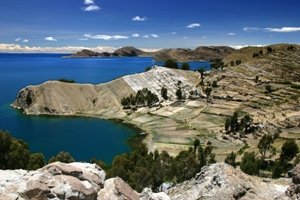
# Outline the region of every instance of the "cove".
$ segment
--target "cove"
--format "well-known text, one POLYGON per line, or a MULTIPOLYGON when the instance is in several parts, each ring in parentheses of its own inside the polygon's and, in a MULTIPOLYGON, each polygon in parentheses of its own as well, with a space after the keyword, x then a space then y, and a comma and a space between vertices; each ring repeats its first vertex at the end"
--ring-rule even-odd
MULTIPOLYGON (((88 161, 92 158, 100 159, 108 163, 112 161, 113 157, 122 153, 129 152, 131 149, 127 142, 127 140, 137 135, 141 131, 121 123, 112 121, 93 118, 71 117, 26 116, 9 106, 15 99, 20 89, 30 85, 34 85, 39 84, 48 80, 56 80, 61 78, 72 79, 79 83, 89 83, 96 84, 106 82, 125 75, 144 71, 146 67, 156 64, 153 58, 140 58, 136 57, 126 58, 105 58, 83 59, 68 59, 62 58, 63 54, 0 54, 0 129, 9 131, 14 137, 22 139, 28 143, 32 152, 43 152, 47 159, 61 151, 68 151, 77 161, 88 161)), ((201 66, 205 67, 209 63, 203 62, 192 63, 197 67, 201 66)))

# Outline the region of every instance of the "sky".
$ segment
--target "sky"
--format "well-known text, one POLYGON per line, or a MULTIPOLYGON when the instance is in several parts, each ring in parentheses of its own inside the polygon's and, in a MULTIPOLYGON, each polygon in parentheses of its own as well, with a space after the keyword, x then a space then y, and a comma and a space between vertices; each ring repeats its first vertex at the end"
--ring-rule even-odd
POLYGON ((133 46, 147 50, 154 50, 164 48, 194 48, 198 46, 225 45, 236 47, 251 45, 265 45, 277 43, 291 43, 300 44, 300 0, 253 0, 249 1, 239 0, 106 0, 0 0, 0 52, 73 52, 83 48, 89 48, 98 51, 112 51, 117 48, 125 46, 133 46))

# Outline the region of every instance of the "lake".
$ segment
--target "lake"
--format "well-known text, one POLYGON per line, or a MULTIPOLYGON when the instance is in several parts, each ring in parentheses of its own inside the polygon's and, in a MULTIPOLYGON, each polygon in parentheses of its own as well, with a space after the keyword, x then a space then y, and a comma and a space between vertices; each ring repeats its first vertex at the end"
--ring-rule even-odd
MULTIPOLYGON (((136 57, 120 58, 103 58, 81 59, 73 59, 63 58, 64 54, 0 54, 0 129, 9 131, 14 137, 22 139, 28 143, 32 152, 42 152, 47 159, 61 151, 68 151, 77 161, 88 161, 94 157, 110 163, 115 155, 127 152, 131 150, 126 140, 137 135, 139 131, 123 124, 108 120, 73 117, 56 117, 34 116, 26 116, 9 106, 15 99, 20 89, 30 85, 34 85, 39 84, 48 80, 56 80, 62 78, 70 79, 74 80, 78 83, 89 83, 96 84, 106 82, 124 75, 136 73, 144 71, 146 67, 157 64, 151 57, 141 58, 136 57)), ((209 68, 208 62, 190 62, 192 70, 200 67, 209 68)))

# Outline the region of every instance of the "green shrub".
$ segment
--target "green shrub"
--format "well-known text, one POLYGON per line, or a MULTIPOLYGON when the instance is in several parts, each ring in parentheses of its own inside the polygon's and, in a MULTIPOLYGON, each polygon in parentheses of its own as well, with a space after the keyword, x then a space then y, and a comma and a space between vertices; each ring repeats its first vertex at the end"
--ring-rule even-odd
POLYGON ((258 175, 259 173, 259 162, 257 158, 256 157, 254 152, 248 153, 249 152, 245 152, 240 164, 240 166, 241 170, 247 174, 252 175, 258 175))
POLYGON ((68 163, 75 162, 75 159, 71 156, 69 152, 66 152, 62 151, 60 152, 55 156, 54 156, 49 159, 49 163, 55 162, 59 161, 58 162, 68 163))
POLYGON ((75 81, 71 79, 70 79, 60 78, 62 79, 58 79, 58 81, 68 83, 75 83, 75 81))

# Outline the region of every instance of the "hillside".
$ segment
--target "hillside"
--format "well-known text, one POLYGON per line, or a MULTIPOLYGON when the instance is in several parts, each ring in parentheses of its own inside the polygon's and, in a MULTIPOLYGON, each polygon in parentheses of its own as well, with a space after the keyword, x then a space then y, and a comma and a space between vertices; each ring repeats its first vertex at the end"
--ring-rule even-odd
POLYGON ((233 48, 224 46, 210 46, 208 47, 204 46, 200 46, 193 50, 189 49, 164 49, 159 51, 154 54, 154 58, 159 61, 165 61, 170 59, 175 60, 180 62, 193 61, 203 60, 208 61, 215 59, 221 59, 233 52, 235 51, 233 48))
MULTIPOLYGON (((37 86, 30 86, 21 90, 13 106, 22 110, 27 114, 74 115, 84 115, 111 119, 117 118, 140 128, 148 134, 145 140, 150 150, 165 150, 174 155, 184 149, 188 149, 195 138, 200 139, 202 145, 211 144, 214 148, 214 152, 218 161, 223 161, 226 155, 231 152, 246 151, 257 151, 257 145, 260 137, 264 134, 280 135, 274 144, 278 155, 283 142, 289 138, 295 138, 299 146, 300 138, 300 127, 299 123, 300 115, 299 99, 300 95, 299 84, 299 73, 300 67, 299 63, 300 49, 298 45, 292 52, 282 45, 278 48, 274 47, 275 51, 258 58, 252 58, 252 52, 244 54, 245 48, 226 57, 224 61, 229 63, 235 54, 249 59, 236 66, 229 66, 221 70, 215 70, 204 75, 203 79, 198 72, 171 69, 156 67, 147 72, 123 77, 105 84, 95 85, 88 85, 65 83, 50 81, 37 86), (241 117, 247 113, 253 118, 253 126, 256 130, 255 134, 227 134, 224 129, 224 125, 227 118, 233 115, 234 111, 239 111, 241 117), (124 109, 121 104, 122 98, 128 97, 132 94, 135 95, 145 87, 159 98, 159 103, 155 106, 136 106, 131 109, 124 109), (162 86, 167 89, 169 98, 167 101, 162 98, 161 93, 162 86), (183 100, 178 101, 175 94, 179 87, 182 92, 183 100), (204 91, 210 87, 212 91, 208 98, 204 91), (211 86, 214 81, 214 87, 211 86)), ((242 154, 238 154, 239 161, 242 154)))
MULTIPOLYGON (((167 200, 187 200, 206 199, 210 200, 227 199, 242 199, 261 200, 278 199, 285 200, 292 199, 285 194, 290 183, 288 180, 270 180, 266 182, 259 178, 255 177, 251 177, 236 169, 226 164, 220 163, 205 167, 192 179, 180 184, 177 184, 163 192, 153 193, 150 188, 146 188, 140 193, 135 192, 128 184, 118 177, 106 179, 106 172, 96 165, 87 163, 73 163, 67 164, 55 162, 35 171, 15 170, 0 170, 0 199, 6 200, 49 199, 59 199, 96 200, 167 200)), ((293 175, 293 179, 300 175, 298 170, 297 173, 293 175)), ((291 196, 294 194, 292 190, 288 190, 291 196)), ((295 180, 292 186, 298 186, 295 180)))

